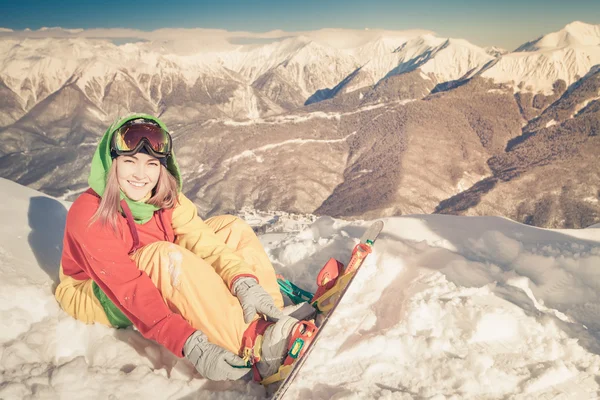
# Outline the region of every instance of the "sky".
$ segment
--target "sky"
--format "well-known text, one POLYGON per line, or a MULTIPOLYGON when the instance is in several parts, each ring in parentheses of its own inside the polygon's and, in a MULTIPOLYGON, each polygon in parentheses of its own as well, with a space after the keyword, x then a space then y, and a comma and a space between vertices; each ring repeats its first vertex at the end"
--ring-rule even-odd
POLYGON ((572 21, 581 21, 592 24, 600 24, 600 2, 596 0, 509 0, 497 1, 475 0, 395 0, 372 0, 368 3, 363 0, 288 0, 284 1, 262 0, 179 1, 171 2, 153 0, 139 1, 121 1, 87 2, 76 0, 63 0, 60 4, 39 0, 7 2, 0 6, 0 27, 18 30, 29 28, 35 30, 42 27, 83 28, 128 28, 144 30, 153 30, 161 28, 213 28, 234 31, 264 32, 277 29, 288 31, 316 30, 321 28, 382 29, 398 30, 413 29, 425 29, 434 31, 440 37, 464 38, 479 46, 496 46, 511 50, 526 42, 548 33, 559 30, 572 21))

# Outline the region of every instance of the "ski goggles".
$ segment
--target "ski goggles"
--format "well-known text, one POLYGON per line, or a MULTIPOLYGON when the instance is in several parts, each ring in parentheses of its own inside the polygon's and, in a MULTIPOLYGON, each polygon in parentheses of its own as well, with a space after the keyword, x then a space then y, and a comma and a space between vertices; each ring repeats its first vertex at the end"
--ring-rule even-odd
POLYGON ((112 144, 112 150, 118 155, 133 155, 138 153, 144 146, 151 156, 159 158, 166 157, 171 155, 172 143, 170 134, 159 126, 148 121, 138 122, 134 121, 133 123, 129 123, 116 130, 113 135, 112 144))

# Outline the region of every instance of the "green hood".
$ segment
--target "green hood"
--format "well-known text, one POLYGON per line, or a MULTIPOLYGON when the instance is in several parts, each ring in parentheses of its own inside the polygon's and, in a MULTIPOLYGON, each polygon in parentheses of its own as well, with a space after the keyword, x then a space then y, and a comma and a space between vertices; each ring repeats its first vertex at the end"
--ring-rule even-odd
MULTIPOLYGON (((132 114, 113 123, 108 129, 100 141, 92 160, 91 169, 88 181, 89 185, 99 196, 103 195, 105 189, 107 174, 112 164, 111 152, 110 145, 114 132, 129 121, 141 118, 153 121, 160 125, 161 128, 168 131, 166 127, 158 118, 145 114, 132 114)), ((142 224, 149 220, 158 207, 142 202, 138 202, 128 199, 121 190, 121 199, 125 199, 130 208, 136 223, 142 224)), ((176 179, 178 183, 178 191, 181 191, 182 185, 181 175, 175 157, 173 150, 167 161, 167 169, 176 179)))

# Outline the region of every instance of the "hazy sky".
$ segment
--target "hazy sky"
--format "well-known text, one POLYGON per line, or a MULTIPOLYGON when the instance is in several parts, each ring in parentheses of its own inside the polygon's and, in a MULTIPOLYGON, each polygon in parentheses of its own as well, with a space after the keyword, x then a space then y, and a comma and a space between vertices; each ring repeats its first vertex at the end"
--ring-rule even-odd
POLYGON ((600 0, 498 0, 494 1, 478 0, 364 0, 261 0, 167 1, 163 0, 90 2, 79 0, 64 0, 57 4, 46 0, 32 1, 9 0, 0 6, 0 27, 18 30, 45 27, 84 28, 129 28, 147 30, 162 28, 218 28, 233 31, 263 32, 278 29, 288 31, 311 30, 322 28, 378 28, 400 30, 417 28, 431 30, 441 37, 464 38, 479 46, 495 45, 511 50, 523 43, 562 28, 567 24, 577 20, 593 24, 600 24, 600 0))

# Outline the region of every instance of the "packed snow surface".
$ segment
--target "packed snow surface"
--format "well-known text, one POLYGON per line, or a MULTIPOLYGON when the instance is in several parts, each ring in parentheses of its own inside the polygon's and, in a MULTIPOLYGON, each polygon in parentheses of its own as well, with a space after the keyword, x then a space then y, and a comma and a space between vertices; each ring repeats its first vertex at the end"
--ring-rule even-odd
MULTIPOLYGON (((322 399, 340 398, 369 399, 596 399, 600 391, 600 365, 598 333, 600 328, 600 227, 581 230, 548 230, 525 226, 503 218, 420 215, 384 219, 385 227, 371 254, 324 331, 309 358, 285 398, 322 399)), ((60 310, 52 295, 57 279, 65 215, 70 204, 0 178, 0 317, 0 398, 173 399, 255 399, 267 397, 266 389, 252 382, 210 382, 197 375, 190 364, 143 337, 133 329, 120 330, 77 322, 60 310)), ((350 251, 371 221, 350 222, 324 217, 246 213, 242 215, 253 225, 263 225, 261 239, 277 271, 313 291, 316 272, 332 256, 346 264, 350 251)))

